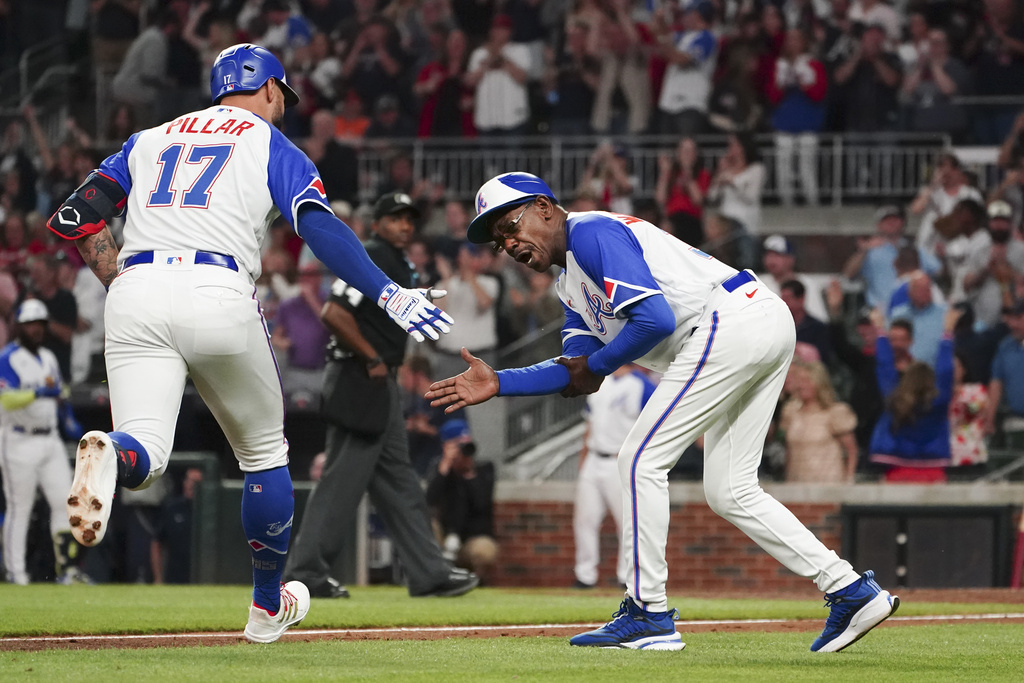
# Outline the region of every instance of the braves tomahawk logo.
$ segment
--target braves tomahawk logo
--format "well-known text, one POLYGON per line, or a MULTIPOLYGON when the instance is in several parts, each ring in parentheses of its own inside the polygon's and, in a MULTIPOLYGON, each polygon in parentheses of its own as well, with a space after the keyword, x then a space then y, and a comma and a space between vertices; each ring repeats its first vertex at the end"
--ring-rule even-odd
POLYGON ((279 535, 292 526, 293 517, 290 517, 288 521, 284 523, 276 522, 269 524, 267 531, 267 535, 273 537, 279 535))
POLYGON ((604 299, 598 294, 591 292, 586 283, 581 283, 581 288, 584 299, 587 306, 587 312, 594 330, 602 335, 607 334, 607 328, 603 320, 611 320, 614 316, 612 306, 610 302, 604 299))

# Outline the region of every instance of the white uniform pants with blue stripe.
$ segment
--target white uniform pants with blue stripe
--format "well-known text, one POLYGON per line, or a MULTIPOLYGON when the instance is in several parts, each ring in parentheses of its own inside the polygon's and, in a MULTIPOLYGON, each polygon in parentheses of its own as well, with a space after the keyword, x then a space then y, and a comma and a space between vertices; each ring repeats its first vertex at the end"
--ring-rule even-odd
POLYGON ((661 380, 619 453, 618 462, 624 497, 624 544, 628 565, 627 594, 645 609, 658 612, 667 610, 666 585, 669 570, 665 558, 670 512, 667 474, 687 447, 701 434, 705 435, 704 488, 709 507, 739 528, 792 572, 814 580, 820 590, 828 593, 859 579, 849 563, 824 546, 790 511, 760 488, 757 475, 766 435, 794 351, 795 331, 792 316, 783 302, 756 279, 730 293, 716 287, 696 330, 661 380))
POLYGON ((215 265, 193 263, 189 251, 180 259, 166 256, 172 252, 157 252, 153 263, 126 268, 111 284, 105 307, 106 343, 105 355, 114 428, 136 437, 148 451, 151 469, 143 489, 164 472, 171 452, 178 413, 187 377, 191 377, 200 395, 213 414, 231 446, 243 472, 257 472, 282 466, 288 463, 288 446, 283 434, 284 404, 280 378, 254 287, 248 275, 215 265))

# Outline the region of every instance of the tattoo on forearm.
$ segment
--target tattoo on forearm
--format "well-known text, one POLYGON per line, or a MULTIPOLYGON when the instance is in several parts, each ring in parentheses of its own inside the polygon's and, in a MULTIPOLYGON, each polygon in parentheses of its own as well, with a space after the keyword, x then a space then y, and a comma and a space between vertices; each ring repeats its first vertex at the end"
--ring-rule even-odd
POLYGON ((76 241, 76 245, 85 262, 104 285, 108 288, 117 274, 117 259, 119 250, 109 230, 105 228, 99 233, 84 237, 76 241))

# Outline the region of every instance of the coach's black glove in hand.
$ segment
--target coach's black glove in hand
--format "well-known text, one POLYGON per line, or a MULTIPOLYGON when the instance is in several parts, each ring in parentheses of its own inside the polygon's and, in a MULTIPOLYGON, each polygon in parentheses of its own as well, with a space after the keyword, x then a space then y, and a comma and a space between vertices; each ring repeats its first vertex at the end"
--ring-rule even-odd
POLYGON ((570 376, 569 384, 560 393, 565 398, 591 394, 597 391, 600 387, 605 377, 592 372, 587 364, 588 356, 579 356, 571 358, 559 357, 554 361, 568 369, 570 376))

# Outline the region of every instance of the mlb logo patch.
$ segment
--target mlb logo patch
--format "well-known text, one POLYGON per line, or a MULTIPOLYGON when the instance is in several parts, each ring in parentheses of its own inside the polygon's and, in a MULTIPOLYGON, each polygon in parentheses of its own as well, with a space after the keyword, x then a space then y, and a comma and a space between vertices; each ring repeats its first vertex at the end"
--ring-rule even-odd
POLYGON ((262 493, 262 486, 259 484, 250 484, 247 489, 252 493, 262 493))
POLYGON ((182 257, 167 257, 167 265, 180 265, 182 262, 182 257))

